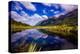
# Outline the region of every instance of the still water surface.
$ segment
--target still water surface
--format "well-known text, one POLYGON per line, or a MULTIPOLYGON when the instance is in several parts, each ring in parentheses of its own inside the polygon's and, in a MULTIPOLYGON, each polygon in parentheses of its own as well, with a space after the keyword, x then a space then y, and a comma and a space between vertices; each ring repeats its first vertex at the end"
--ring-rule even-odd
MULTIPOLYGON (((29 30, 25 30, 20 32, 13 33, 11 36, 11 43, 12 51, 15 52, 19 52, 21 48, 22 50, 23 51, 29 51, 29 49, 28 49, 31 44, 32 44, 32 47, 35 43, 36 45, 37 49, 41 48, 39 51, 53 50, 64 49, 71 49, 75 48, 75 45, 70 42, 64 38, 60 37, 59 35, 55 35, 54 33, 54 35, 50 35, 46 33, 44 33, 40 31, 37 29, 27 29, 29 30), (39 47, 37 47, 37 46, 38 46, 39 47), (22 48, 23 48, 24 49, 22 49, 22 48), (26 49, 27 50, 25 50, 25 49, 26 49)), ((37 51, 39 50, 35 50, 37 51)))

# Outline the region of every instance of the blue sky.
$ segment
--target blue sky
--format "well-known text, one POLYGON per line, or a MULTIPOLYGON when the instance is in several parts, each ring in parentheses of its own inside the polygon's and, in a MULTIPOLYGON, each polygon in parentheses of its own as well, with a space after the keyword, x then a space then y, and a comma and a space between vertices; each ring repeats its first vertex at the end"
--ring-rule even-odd
POLYGON ((35 6, 34 7, 37 9, 35 11, 31 10, 30 10, 26 8, 25 7, 22 3, 18 2, 12 2, 11 10, 14 11, 15 11, 20 14, 20 11, 24 10, 22 11, 24 11, 29 15, 31 16, 32 15, 36 13, 40 15, 41 17, 41 15, 45 15, 49 17, 54 15, 57 14, 58 14, 65 11, 62 7, 61 9, 61 6, 58 4, 50 4, 53 6, 49 6, 42 3, 36 3, 32 2, 31 4, 35 6), (18 3, 18 7, 19 5, 22 9, 22 10, 18 10, 15 8, 18 3), (17 4, 16 5, 16 3, 17 3, 17 4), (56 6, 57 6, 57 7, 56 8, 56 6), (56 12, 58 13, 55 13, 56 12))
POLYGON ((48 18, 53 16, 57 18, 61 15, 64 15, 69 12, 77 8, 77 5, 71 5, 65 4, 67 5, 60 4, 46 3, 30 2, 22 1, 12 1, 14 2, 10 2, 10 4, 9 8, 10 8, 9 12, 11 12, 11 18, 12 18, 16 21, 20 22, 31 25, 32 26, 36 25, 38 22, 48 19, 48 18), (35 21, 35 22, 34 23, 34 21, 35 21))

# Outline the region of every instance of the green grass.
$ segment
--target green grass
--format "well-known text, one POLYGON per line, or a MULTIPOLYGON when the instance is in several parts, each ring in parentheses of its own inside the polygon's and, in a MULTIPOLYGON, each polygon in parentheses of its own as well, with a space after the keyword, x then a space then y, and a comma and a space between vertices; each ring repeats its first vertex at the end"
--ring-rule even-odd
POLYGON ((64 34, 67 33, 73 33, 77 31, 77 26, 69 26, 64 24, 62 25, 49 26, 25 26, 13 24, 11 26, 11 31, 13 32, 22 31, 28 29, 43 29, 51 32, 55 32, 59 33, 63 32, 64 34))

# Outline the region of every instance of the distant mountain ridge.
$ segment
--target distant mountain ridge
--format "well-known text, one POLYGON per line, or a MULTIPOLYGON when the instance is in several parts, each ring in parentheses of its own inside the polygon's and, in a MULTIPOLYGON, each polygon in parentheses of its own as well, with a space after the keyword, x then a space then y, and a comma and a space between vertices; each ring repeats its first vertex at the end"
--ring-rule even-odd
POLYGON ((76 25, 78 24, 78 9, 76 9, 70 12, 65 15, 62 15, 57 18, 53 17, 48 19, 48 20, 43 21, 40 23, 38 24, 41 25, 45 25, 49 24, 52 25, 63 24, 76 25))

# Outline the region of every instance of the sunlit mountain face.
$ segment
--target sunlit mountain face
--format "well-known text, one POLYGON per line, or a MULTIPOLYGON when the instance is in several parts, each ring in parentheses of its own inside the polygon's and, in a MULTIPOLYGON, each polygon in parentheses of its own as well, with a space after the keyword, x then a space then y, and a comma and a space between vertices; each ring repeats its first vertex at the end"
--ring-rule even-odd
POLYGON ((22 2, 15 1, 11 1, 9 4, 9 10, 10 8, 9 12, 11 13, 11 18, 16 21, 19 22, 33 26, 34 26, 38 23, 47 19, 48 19, 53 16, 57 18, 61 15, 65 15, 66 13, 70 12, 78 7, 75 5, 65 5, 61 4, 63 5, 59 4, 47 3, 38 3, 32 2, 28 2, 20 1, 22 2), (34 23, 34 21, 35 21, 35 22, 34 23))

